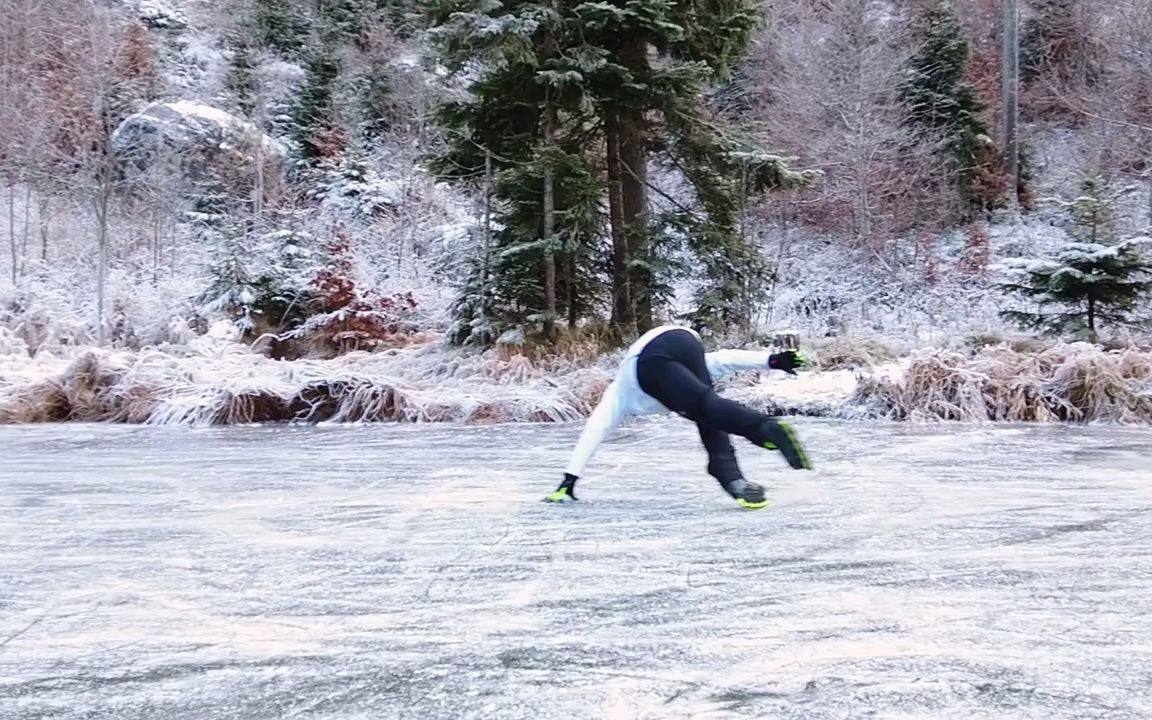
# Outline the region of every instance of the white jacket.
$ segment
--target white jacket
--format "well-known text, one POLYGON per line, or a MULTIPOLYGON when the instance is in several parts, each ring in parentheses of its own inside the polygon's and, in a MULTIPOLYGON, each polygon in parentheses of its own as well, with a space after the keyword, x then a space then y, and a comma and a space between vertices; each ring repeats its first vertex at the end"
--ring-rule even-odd
MULTIPOLYGON (((616 375, 586 423, 566 471, 570 474, 579 477, 597 448, 612 430, 619 426, 626 417, 667 413, 668 409, 641 389, 637 377, 637 358, 646 345, 662 333, 676 329, 688 330, 699 338, 698 334, 688 328, 666 324, 648 331, 628 348, 616 375)), ((704 355, 708 370, 713 379, 748 370, 767 370, 770 352, 734 350, 721 350, 704 355)))

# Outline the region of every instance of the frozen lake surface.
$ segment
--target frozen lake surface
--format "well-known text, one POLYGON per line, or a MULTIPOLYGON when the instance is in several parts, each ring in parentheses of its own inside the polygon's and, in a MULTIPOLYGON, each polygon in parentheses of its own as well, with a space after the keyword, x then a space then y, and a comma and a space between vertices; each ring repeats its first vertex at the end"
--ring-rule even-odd
POLYGON ((202 720, 296 718, 368 719, 883 718, 1152 719, 1152 431, 1116 428, 903 426, 800 421, 817 471, 789 472, 777 456, 737 443, 747 476, 769 485, 773 508, 743 512, 703 473, 704 458, 691 425, 672 418, 631 426, 597 456, 575 506, 544 505, 580 428, 572 426, 159 429, 85 426, 0 428, 0 719, 202 720))

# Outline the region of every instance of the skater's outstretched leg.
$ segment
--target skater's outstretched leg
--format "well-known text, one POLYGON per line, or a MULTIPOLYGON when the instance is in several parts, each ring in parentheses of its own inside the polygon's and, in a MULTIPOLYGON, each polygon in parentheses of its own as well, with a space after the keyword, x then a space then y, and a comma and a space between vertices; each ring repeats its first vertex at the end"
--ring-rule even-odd
POLYGON ((778 450, 793 469, 811 469, 811 463, 791 424, 785 421, 769 417, 761 426, 757 435, 748 439, 755 444, 765 448, 778 450))

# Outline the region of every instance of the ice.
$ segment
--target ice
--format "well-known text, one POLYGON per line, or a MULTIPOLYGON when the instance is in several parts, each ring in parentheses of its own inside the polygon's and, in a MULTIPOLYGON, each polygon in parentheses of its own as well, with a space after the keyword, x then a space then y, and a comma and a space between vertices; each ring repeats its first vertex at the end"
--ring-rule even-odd
POLYGON ((1152 432, 1109 427, 852 424, 798 420, 818 470, 791 473, 775 455, 737 444, 747 476, 769 485, 772 509, 742 512, 708 479, 693 426, 675 417, 635 423, 602 448, 581 485, 582 503, 551 507, 539 501, 557 480, 580 425, 279 427, 188 429, 74 425, 0 428, 0 719, 72 719, 457 718, 510 719, 723 718, 1140 719, 1152 716, 1152 470, 1152 432))

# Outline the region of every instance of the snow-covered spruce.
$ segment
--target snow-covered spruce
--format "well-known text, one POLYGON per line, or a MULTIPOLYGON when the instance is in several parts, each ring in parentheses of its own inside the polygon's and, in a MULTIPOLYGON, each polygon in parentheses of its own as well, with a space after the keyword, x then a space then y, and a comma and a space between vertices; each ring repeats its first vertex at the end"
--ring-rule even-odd
POLYGON ((1096 342, 1099 326, 1107 326, 1114 330, 1136 325, 1139 319, 1134 314, 1145 294, 1152 289, 1152 260, 1147 257, 1152 238, 1140 236, 1112 244, 1089 242, 1068 242, 1054 257, 1035 259, 1012 258, 1002 261, 998 266, 1010 279, 1001 288, 1034 302, 1034 309, 1003 311, 1002 316, 1024 327, 1042 331, 1052 335, 1079 335, 1096 342))

